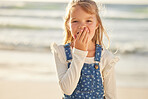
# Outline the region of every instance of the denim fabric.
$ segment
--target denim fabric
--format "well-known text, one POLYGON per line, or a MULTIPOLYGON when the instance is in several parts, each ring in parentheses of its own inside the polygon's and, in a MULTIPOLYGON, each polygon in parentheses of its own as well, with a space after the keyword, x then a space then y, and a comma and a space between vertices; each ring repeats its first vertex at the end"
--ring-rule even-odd
POLYGON ((66 44, 65 44, 64 48, 65 50, 66 58, 67 60, 71 60, 72 58, 70 47, 70 43, 66 44))
MULTIPOLYGON (((101 74, 100 72, 100 68, 99 64, 101 56, 102 48, 100 45, 96 44, 95 58, 94 60, 99 62, 94 63, 90 64, 84 63, 83 67, 81 71, 81 75, 78 83, 76 88, 72 94, 70 95, 68 95, 64 94, 64 99, 104 99, 104 88, 102 82, 101 74), (98 66, 98 68, 96 68, 94 67, 98 66)), ((73 58, 68 56, 72 56, 71 54, 70 47, 70 43, 69 43, 67 44, 66 44, 64 48, 65 48, 65 51, 67 60, 71 60, 73 58)), ((70 66, 71 62, 68 63, 68 69, 70 66)))

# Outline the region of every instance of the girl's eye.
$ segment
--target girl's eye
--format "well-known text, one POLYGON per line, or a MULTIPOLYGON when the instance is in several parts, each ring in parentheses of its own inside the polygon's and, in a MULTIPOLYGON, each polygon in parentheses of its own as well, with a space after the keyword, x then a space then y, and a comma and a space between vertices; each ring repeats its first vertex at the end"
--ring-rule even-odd
POLYGON ((72 23, 75 23, 79 21, 77 21, 72 21, 72 23))
POLYGON ((87 20, 87 22, 93 22, 91 20, 87 20))

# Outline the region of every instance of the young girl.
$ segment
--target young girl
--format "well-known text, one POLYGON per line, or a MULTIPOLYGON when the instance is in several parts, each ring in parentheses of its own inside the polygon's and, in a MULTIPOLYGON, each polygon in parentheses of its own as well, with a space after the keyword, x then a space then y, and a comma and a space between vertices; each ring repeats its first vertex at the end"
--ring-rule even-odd
POLYGON ((65 33, 66 33, 64 45, 58 45, 54 43, 52 46, 52 50, 54 54, 57 71, 58 76, 59 80, 59 84, 61 88, 64 95, 64 99, 116 99, 116 91, 115 74, 114 67, 119 58, 107 50, 103 44, 102 37, 103 39, 103 32, 108 37, 103 27, 100 17, 99 18, 98 8, 94 0, 71 0, 71 2, 69 3, 65 20, 65 33))

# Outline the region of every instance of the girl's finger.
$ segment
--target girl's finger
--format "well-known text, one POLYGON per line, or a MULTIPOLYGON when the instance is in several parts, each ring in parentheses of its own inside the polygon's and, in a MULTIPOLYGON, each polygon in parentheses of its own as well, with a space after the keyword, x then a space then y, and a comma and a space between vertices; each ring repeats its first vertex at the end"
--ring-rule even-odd
POLYGON ((85 44, 88 37, 89 32, 88 29, 84 37, 83 41, 85 44))
POLYGON ((83 30, 79 30, 81 31, 77 32, 77 36, 76 34, 77 38, 75 39, 80 39, 81 33, 82 35, 83 30))
POLYGON ((88 44, 88 40, 89 36, 87 36, 86 39, 85 44, 88 44))
POLYGON ((84 30, 80 37, 80 40, 83 41, 85 36, 88 29, 85 27, 84 26, 84 30))

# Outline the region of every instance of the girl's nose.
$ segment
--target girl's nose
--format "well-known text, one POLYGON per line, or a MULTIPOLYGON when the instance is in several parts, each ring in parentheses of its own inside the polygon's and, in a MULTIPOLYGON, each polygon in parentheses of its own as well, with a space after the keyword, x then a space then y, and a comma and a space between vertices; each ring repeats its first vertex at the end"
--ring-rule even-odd
POLYGON ((80 31, 82 29, 85 29, 83 28, 88 26, 83 25, 85 26, 79 26, 80 31))

